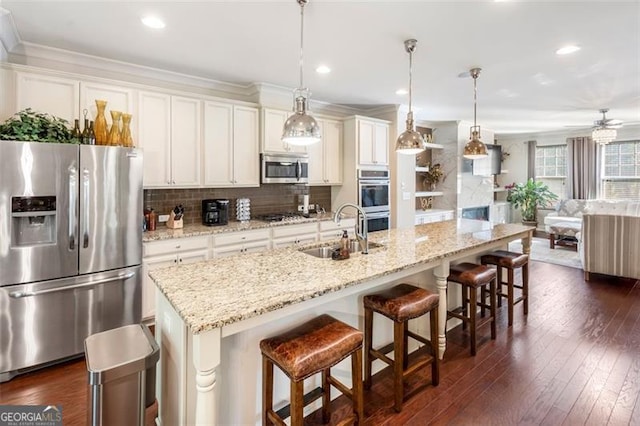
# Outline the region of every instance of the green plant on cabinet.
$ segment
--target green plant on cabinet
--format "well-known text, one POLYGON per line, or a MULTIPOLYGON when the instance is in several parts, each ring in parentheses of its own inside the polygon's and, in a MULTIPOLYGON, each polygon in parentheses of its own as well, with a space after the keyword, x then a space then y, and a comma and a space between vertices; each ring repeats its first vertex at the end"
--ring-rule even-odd
POLYGON ((72 137, 72 133, 66 120, 44 113, 34 111, 29 107, 15 114, 0 125, 0 140, 30 141, 52 143, 79 143, 79 140, 72 137))

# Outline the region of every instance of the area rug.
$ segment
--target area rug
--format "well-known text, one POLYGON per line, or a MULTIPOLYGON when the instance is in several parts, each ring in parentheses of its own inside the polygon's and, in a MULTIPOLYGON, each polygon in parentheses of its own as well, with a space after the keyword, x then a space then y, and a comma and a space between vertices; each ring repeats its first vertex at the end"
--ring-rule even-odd
MULTIPOLYGON (((560 265, 574 268, 583 269, 577 252, 568 248, 555 246, 557 247, 554 249, 549 249, 549 239, 533 237, 532 242, 530 257, 532 260, 560 265)), ((522 247, 520 241, 514 241, 509 244, 509 249, 515 251, 521 251, 522 247)))

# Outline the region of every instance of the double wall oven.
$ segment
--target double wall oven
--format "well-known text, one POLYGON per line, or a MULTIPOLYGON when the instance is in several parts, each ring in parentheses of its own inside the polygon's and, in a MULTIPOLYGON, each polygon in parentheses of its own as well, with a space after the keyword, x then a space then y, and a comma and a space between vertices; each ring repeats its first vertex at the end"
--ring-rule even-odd
POLYGON ((367 215, 367 222, 369 232, 389 229, 390 206, 389 202, 390 196, 390 179, 388 170, 374 169, 358 169, 358 190, 359 204, 367 215))

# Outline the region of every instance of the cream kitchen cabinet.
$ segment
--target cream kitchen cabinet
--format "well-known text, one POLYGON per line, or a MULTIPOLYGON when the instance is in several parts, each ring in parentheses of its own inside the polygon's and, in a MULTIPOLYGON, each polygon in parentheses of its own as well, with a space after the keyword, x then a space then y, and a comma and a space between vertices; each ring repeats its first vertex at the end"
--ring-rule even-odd
POLYGON ((318 227, 317 223, 308 223, 310 224, 288 225, 273 228, 272 239, 273 249, 307 244, 315 242, 318 240, 318 227))
MULTIPOLYGON (((80 98, 80 82, 77 80, 31 73, 21 72, 15 72, 16 95, 15 112, 28 108, 38 112, 44 112, 69 121, 70 125, 73 125, 75 119, 80 118, 79 100, 80 98)), ((82 120, 80 125, 83 125, 82 120)))
POLYGON ((389 137, 389 126, 387 122, 377 121, 359 118, 357 121, 358 162, 361 165, 388 165, 389 137))
POLYGON ((217 258, 231 256, 240 254, 257 252, 267 250, 271 248, 271 230, 267 228, 265 229, 225 233, 214 236, 214 241, 213 256, 217 258))
POLYGON ((202 261, 209 259, 211 237, 194 237, 192 238, 183 238, 160 241, 146 242, 143 244, 142 289, 142 319, 148 319, 154 317, 155 313, 155 291, 156 287, 148 274, 152 270, 171 266, 180 265, 202 261))
POLYGON ((201 100, 194 98, 181 97, 155 92, 140 92, 138 97, 139 133, 139 146, 143 148, 145 158, 144 165, 144 187, 198 187, 201 183, 200 173, 201 119, 201 100))
POLYGON ((109 130, 112 124, 111 111, 117 111, 132 114, 132 120, 130 126, 135 146, 139 146, 136 142, 138 137, 137 126, 137 122, 138 118, 135 111, 134 99, 135 93, 133 89, 106 84, 80 81, 80 112, 87 110, 89 120, 95 121, 97 114, 96 100, 102 100, 106 101, 105 116, 109 130))
POLYGON ((285 122, 292 113, 293 112, 264 108, 262 110, 262 141, 261 152, 277 153, 287 153, 291 152, 300 153, 307 153, 305 146, 290 145, 282 141, 282 137, 283 127, 285 122))
POLYGON ((322 138, 321 142, 306 147, 309 157, 309 185, 338 185, 342 184, 342 133, 343 127, 341 122, 332 120, 318 119, 317 121, 321 129, 322 138))
POLYGON ((259 187, 260 174, 259 163, 259 114, 257 108, 210 101, 205 101, 204 106, 204 137, 204 185, 215 187, 259 187))
POLYGON ((137 138, 135 103, 135 89, 108 84, 35 73, 17 71, 15 74, 16 98, 15 106, 17 111, 27 108, 40 112, 44 112, 67 120, 72 127, 74 119, 79 119, 81 128, 83 128, 84 111, 87 111, 87 119, 94 121, 97 115, 96 100, 103 100, 107 102, 105 116, 109 127, 112 122, 110 111, 114 110, 133 114, 131 125, 132 136, 135 143, 137 138))
POLYGON ((322 241, 336 240, 342 237, 344 230, 347 230, 350 238, 353 238, 355 234, 355 230, 356 218, 350 218, 346 219, 341 219, 339 225, 333 221, 324 221, 320 222, 319 227, 319 240, 322 241))

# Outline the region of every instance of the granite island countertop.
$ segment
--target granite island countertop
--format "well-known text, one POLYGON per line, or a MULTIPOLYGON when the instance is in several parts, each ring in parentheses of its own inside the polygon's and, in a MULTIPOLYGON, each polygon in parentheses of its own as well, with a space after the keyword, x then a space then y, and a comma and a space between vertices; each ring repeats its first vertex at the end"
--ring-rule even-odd
MULTIPOLYGON (((339 261, 317 258, 301 252, 299 248, 276 249, 263 252, 209 260, 192 264, 168 267, 151 271, 149 275, 190 329, 191 333, 196 334, 221 327, 329 293, 422 264, 427 264, 455 254, 532 231, 534 228, 516 224, 504 224, 492 225, 488 222, 462 219, 421 225, 411 228, 373 232, 369 236, 369 241, 383 245, 370 250, 369 254, 353 254, 349 260, 339 261)), ((316 242, 305 247, 328 245, 316 242)))
MULTIPOLYGON (((207 226, 200 224, 189 224, 179 229, 171 229, 160 223, 155 231, 147 231, 143 233, 142 241, 147 242, 165 240, 169 239, 211 235, 223 233, 261 229, 300 224, 311 223, 333 220, 332 212, 323 214, 316 214, 308 218, 301 216, 281 221, 273 222, 268 222, 254 219, 246 222, 230 221, 227 225, 221 226, 207 226)), ((346 219, 355 217, 354 215, 342 214, 341 216, 346 219)))

